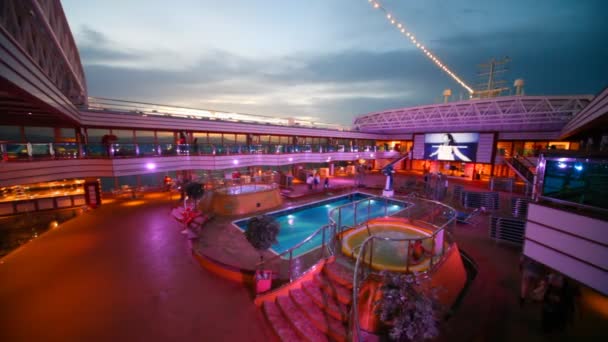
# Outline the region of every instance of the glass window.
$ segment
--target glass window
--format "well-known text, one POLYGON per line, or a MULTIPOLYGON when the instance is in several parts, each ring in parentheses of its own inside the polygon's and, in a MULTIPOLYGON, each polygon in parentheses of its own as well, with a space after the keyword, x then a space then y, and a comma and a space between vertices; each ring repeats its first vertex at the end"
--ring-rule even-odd
POLYGON ((274 135, 270 136, 270 143, 273 144, 279 144, 280 142, 280 136, 277 136, 274 135))
POLYGON ((194 132, 196 133, 193 133, 193 138, 196 139, 197 139, 197 143, 200 144, 207 143, 207 139, 208 133, 206 132, 201 132, 203 133, 198 132, 194 132))
POLYGON ((212 144, 217 145, 221 145, 222 143, 222 134, 220 133, 209 133, 209 143, 212 144))
POLYGON ((30 142, 39 143, 54 142, 54 128, 50 127, 25 127, 25 133, 26 141, 30 142))
POLYGON ((21 131, 21 127, 19 126, 0 126, 0 141, 22 142, 21 131))
POLYGON ((261 135, 260 138, 260 142, 258 143, 263 144, 268 144, 270 140, 270 135, 261 135))
POLYGON ((502 156, 506 158, 508 158, 512 156, 512 142, 508 141, 500 141, 498 142, 497 143, 497 155, 502 156))
POLYGON ((133 134, 134 134, 133 130, 121 130, 113 129, 111 133, 117 137, 117 143, 128 144, 130 144, 134 142, 134 138, 133 134))
POLYGON ((76 132, 74 128, 60 128, 59 131, 60 136, 58 137, 58 141, 65 142, 75 142, 76 140, 76 132))
POLYGON ((139 130, 135 132, 136 136, 136 142, 140 144, 144 143, 153 144, 155 141, 155 136, 154 131, 139 131, 139 130))
POLYGON ((87 129, 88 142, 91 143, 102 143, 102 139, 104 135, 106 135, 110 134, 110 133, 109 129, 94 129, 88 128, 90 129, 87 129))
POLYGON ((223 136, 223 144, 234 144, 235 142, 235 134, 229 133, 224 133, 223 136))
POLYGON ((161 131, 157 132, 157 139, 159 144, 168 144, 175 143, 175 136, 173 132, 172 132, 161 131))
POLYGON ((247 142, 247 138, 246 134, 236 134, 236 142, 239 144, 246 144, 247 142))

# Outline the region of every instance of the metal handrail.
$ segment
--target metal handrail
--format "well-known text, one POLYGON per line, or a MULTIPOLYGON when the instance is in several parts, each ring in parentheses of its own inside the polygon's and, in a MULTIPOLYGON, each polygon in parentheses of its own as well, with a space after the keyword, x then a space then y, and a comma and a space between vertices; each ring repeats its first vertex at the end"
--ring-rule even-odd
MULTIPOLYGON (((406 256, 406 272, 409 272, 410 257, 409 256, 409 248, 412 242, 418 240, 422 240, 433 239, 433 247, 430 259, 430 265, 428 269, 419 273, 427 274, 433 270, 433 258, 435 253, 436 235, 443 231, 449 238, 449 232, 444 230, 447 226, 456 221, 456 211, 455 209, 440 202, 430 200, 420 199, 422 201, 433 203, 439 206, 446 208, 452 212, 447 215, 447 221, 439 226, 430 222, 425 222, 436 229, 430 237, 416 238, 397 238, 381 237, 373 235, 365 239, 359 247, 359 252, 355 264, 355 268, 353 274, 353 288, 351 306, 351 313, 349 317, 349 333, 352 334, 354 329, 356 333, 356 340, 360 342, 360 329, 358 317, 358 305, 357 300, 360 283, 359 276, 359 270, 362 269, 361 263, 364 259, 367 244, 371 242, 370 254, 373 255, 373 240, 396 242, 408 241, 408 252, 406 256)), ((446 255, 445 243, 442 243, 442 249, 440 255, 446 255)), ((370 263, 368 268, 372 269, 372 264, 370 263)))
MULTIPOLYGON (((292 274, 291 265, 293 257, 293 251, 300 247, 311 240, 321 232, 333 226, 331 224, 327 224, 318 229, 310 235, 308 237, 289 249, 267 260, 262 261, 256 264, 258 268, 265 264, 280 258, 285 255, 289 253, 289 261, 290 265, 289 270, 289 277, 290 283, 292 280, 292 274)), ((321 248, 325 248, 325 245, 322 245, 321 248)))
MULTIPOLYGON (((293 251, 308 242, 320 233, 325 231, 326 229, 330 229, 334 227, 339 227, 340 233, 345 226, 339 226, 337 222, 332 218, 335 211, 347 207, 354 206, 356 211, 356 208, 359 203, 365 202, 367 201, 369 206, 372 200, 382 200, 386 203, 390 200, 385 197, 372 196, 374 197, 363 199, 349 203, 333 209, 328 213, 330 223, 321 227, 306 238, 294 246, 283 252, 274 256, 268 260, 264 260, 256 264, 257 269, 261 267, 265 264, 268 264, 288 254, 289 254, 289 280, 292 281, 292 270, 291 266, 293 257, 293 251)), ((324 238, 321 248, 326 248, 327 245, 332 245, 335 241, 336 236, 339 232, 335 231, 333 235, 332 233, 327 244, 324 238)), ((405 208, 409 207, 409 203, 404 201, 390 199, 394 201, 408 204, 405 208)), ((334 251, 327 249, 333 256, 334 251)), ((385 204, 385 215, 387 215, 386 208, 385 204)), ((340 217, 342 211, 338 211, 340 217)), ((403 212, 401 210, 397 213, 403 212)), ((369 214, 368 219, 369 221, 369 214)))

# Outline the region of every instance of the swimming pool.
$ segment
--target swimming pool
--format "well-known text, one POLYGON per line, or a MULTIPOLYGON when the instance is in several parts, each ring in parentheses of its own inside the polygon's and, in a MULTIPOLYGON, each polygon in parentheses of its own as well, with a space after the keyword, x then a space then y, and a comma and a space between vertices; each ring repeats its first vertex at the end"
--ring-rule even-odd
MULTIPOLYGON (((271 250, 276 254, 280 254, 298 244, 323 226, 329 223, 329 213, 332 209, 374 196, 362 193, 355 193, 312 203, 297 207, 271 213, 267 214, 274 217, 281 227, 277 240, 278 242, 272 246, 271 250)), ((385 206, 383 201, 373 201, 370 205, 368 211, 368 206, 358 206, 356 214, 359 218, 363 217, 367 218, 369 213, 370 218, 380 217, 385 215, 385 206)), ((293 256, 297 256, 319 247, 322 243, 322 235, 318 235, 306 244, 295 250, 293 256)), ((341 216, 341 225, 350 225, 354 224, 354 218, 355 214, 354 210, 344 210, 341 216)), ((401 202, 390 201, 386 210, 389 215, 405 208, 401 202)), ((234 225, 244 232, 247 228, 250 217, 233 222, 234 225)))

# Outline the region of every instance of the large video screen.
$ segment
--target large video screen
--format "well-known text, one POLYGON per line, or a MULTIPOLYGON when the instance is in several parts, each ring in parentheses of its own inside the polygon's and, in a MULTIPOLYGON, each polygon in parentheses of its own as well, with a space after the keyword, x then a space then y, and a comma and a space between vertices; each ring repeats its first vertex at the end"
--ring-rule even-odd
POLYGON ((479 133, 433 133, 431 134, 425 134, 424 155, 425 159, 449 161, 475 162, 479 137, 479 133))

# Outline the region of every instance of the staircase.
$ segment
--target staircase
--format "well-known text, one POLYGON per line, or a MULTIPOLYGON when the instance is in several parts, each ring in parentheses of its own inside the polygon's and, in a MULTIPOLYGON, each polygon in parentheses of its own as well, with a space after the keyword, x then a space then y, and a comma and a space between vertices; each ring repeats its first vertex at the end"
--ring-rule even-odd
POLYGON ((334 261, 330 263, 326 263, 321 272, 315 275, 313 279, 302 284, 301 288, 296 288, 289 290, 289 295, 277 297, 276 301, 266 301, 263 305, 263 310, 274 331, 281 341, 347 341, 348 316, 352 297, 352 284, 353 274, 349 267, 334 261))

